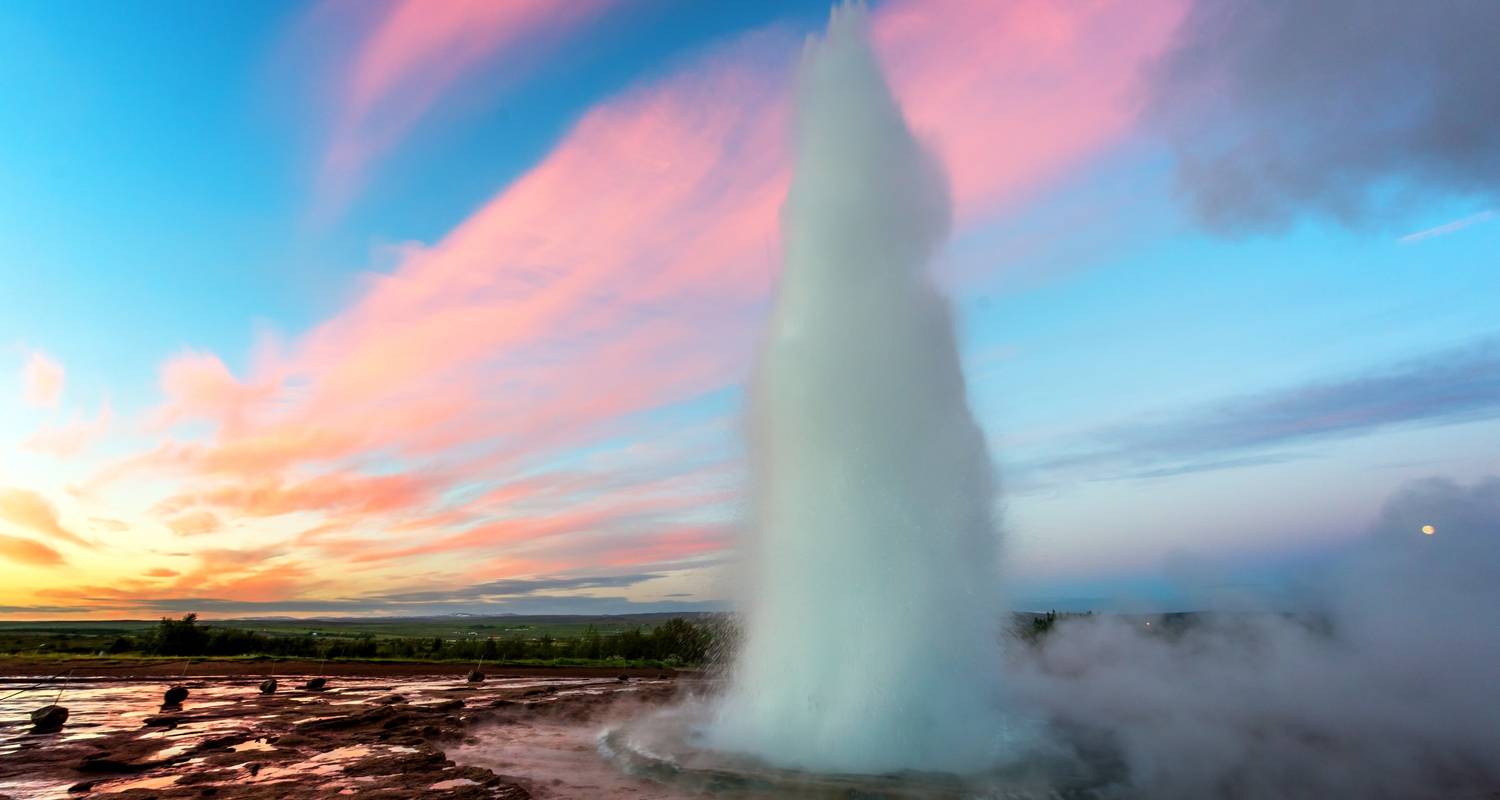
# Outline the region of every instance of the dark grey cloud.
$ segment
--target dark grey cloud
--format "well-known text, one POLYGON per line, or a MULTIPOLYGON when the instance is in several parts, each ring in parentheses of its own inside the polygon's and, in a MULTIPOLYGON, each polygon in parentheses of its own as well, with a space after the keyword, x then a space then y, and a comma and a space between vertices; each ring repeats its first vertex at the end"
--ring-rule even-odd
POLYGON ((463 613, 481 615, 510 614, 613 614, 719 610, 719 603, 680 600, 688 595, 678 594, 663 602, 637 602, 621 596, 578 596, 557 593, 584 589, 625 588, 662 576, 658 571, 619 575, 567 577, 492 581, 449 589, 370 595, 350 598, 249 601, 209 597, 161 597, 124 600, 110 597, 86 598, 87 606, 0 606, 0 613, 28 614, 56 614, 88 611, 101 612, 176 614, 194 612, 223 617, 227 615, 321 614, 344 615, 424 616, 463 613))
POLYGON ((1500 4, 1491 0, 1444 0, 1434 3, 1387 0, 1204 0, 1194 3, 1172 46, 1154 71, 1148 118, 1165 133, 1177 153, 1179 184, 1203 224, 1226 233, 1283 227, 1305 211, 1352 223, 1392 210, 1427 193, 1470 197, 1487 206, 1500 198, 1500 28, 1500 4))
POLYGON ((11 614, 59 614, 79 611, 78 609, 64 606, 44 605, 0 605, 0 613, 11 614))
POLYGON ((475 616, 510 615, 613 614, 704 611, 719 610, 722 604, 688 601, 638 602, 619 596, 577 596, 537 594, 493 600, 397 603, 376 599, 357 599, 320 601, 295 600, 255 602, 210 598, 167 598, 144 601, 139 605, 118 610, 137 611, 143 608, 154 612, 171 614, 195 612, 217 617, 233 616, 250 617, 280 614, 319 614, 331 616, 359 616, 370 615, 408 617, 466 614, 475 616))
POLYGON ((1229 399, 1212 405, 1141 419, 1093 432, 1065 445, 1065 453, 1017 467, 1024 473, 1039 474, 1082 471, 1094 479, 1143 478, 1280 463, 1310 455, 1287 450, 1325 440, 1364 435, 1400 426, 1456 424, 1500 417, 1500 339, 1487 339, 1468 345, 1434 352, 1369 373, 1229 399))
POLYGON ((450 589, 389 594, 369 598, 396 603, 467 601, 489 598, 514 598, 559 591, 596 588, 624 588, 661 576, 660 572, 623 575, 499 580, 450 589))

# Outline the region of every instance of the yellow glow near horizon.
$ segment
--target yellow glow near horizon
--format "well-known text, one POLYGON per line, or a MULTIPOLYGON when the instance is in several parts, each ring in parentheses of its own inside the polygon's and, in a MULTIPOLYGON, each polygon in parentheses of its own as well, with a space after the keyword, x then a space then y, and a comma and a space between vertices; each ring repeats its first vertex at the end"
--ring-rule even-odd
POLYGON ((1436 529, 1433 525, 1430 524, 1422 526, 1421 530, 1423 534, 1430 536, 1434 534, 1436 529))

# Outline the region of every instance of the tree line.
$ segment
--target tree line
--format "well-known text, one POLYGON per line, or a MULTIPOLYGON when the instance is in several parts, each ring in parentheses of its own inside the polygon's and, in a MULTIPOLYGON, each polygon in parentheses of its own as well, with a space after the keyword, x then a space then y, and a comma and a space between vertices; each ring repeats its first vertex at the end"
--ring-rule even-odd
POLYGON ((381 636, 366 633, 348 636, 278 635, 237 628, 199 624, 195 613, 178 619, 164 618, 148 633, 118 636, 108 648, 110 654, 138 653, 161 656, 238 656, 257 655, 305 658, 387 658, 502 662, 509 661, 554 661, 562 659, 585 661, 659 662, 663 666, 690 666, 703 664, 715 650, 721 635, 714 623, 694 623, 682 618, 672 618, 646 631, 639 627, 615 633, 600 633, 592 624, 575 637, 505 635, 485 638, 471 636, 457 639, 381 636))

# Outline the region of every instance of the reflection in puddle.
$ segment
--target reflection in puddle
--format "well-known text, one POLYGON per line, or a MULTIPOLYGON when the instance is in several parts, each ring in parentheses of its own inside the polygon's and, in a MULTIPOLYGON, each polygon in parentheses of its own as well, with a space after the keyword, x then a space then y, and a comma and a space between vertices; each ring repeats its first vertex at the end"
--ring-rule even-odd
POLYGON ((428 791, 442 791, 471 786, 480 786, 479 782, 466 778, 457 778, 434 783, 428 787, 428 791))
POLYGON ((143 778, 94 787, 95 791, 106 793, 115 793, 139 789, 149 790, 165 788, 174 784, 178 781, 180 776, 172 775, 168 776, 143 778))

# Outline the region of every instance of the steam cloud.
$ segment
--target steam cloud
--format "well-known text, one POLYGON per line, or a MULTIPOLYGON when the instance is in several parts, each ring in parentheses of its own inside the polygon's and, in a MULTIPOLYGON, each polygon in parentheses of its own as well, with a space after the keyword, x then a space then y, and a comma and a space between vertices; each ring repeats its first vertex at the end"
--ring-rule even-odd
POLYGON ((1178 155, 1178 179, 1197 216, 1208 227, 1229 233, 1284 227, 1302 212, 1322 213, 1349 224, 1396 209, 1418 192, 1471 197, 1485 205, 1500 199, 1500 38, 1500 4, 1489 0, 1448 0, 1436 4, 1393 0, 1203 0, 1193 6, 1173 46, 1156 71, 1150 115, 1169 137, 1178 155))
POLYGON ((1389 501, 1378 524, 1346 566, 1327 582, 1326 613, 1313 620, 1229 613, 1177 636, 1146 632, 1142 623, 1104 617, 1063 621, 1036 652, 1017 651, 1007 680, 1026 704, 1069 727, 1106 734, 1125 761, 1120 794, 1158 798, 1402 798, 1482 796, 1500 786, 1500 695, 1495 684, 1500 658, 1500 478, 1488 478, 1468 487, 1437 478, 1407 486, 1389 501))
POLYGON ((925 268, 949 230, 948 190, 941 168, 910 134, 869 47, 862 8, 835 8, 825 40, 809 44, 798 78, 795 173, 783 213, 786 259, 770 329, 752 389, 754 517, 744 551, 749 591, 741 605, 746 636, 709 742, 717 749, 754 754, 774 764, 822 771, 878 773, 906 768, 966 771, 992 763, 1003 728, 999 707, 998 584, 989 453, 969 409, 948 304, 932 286, 925 268))

